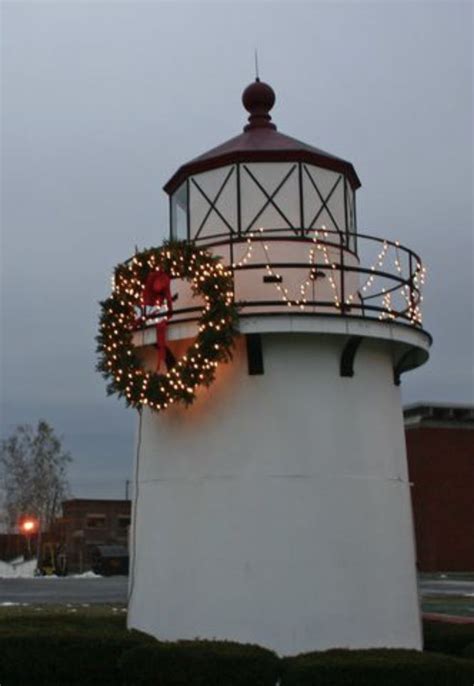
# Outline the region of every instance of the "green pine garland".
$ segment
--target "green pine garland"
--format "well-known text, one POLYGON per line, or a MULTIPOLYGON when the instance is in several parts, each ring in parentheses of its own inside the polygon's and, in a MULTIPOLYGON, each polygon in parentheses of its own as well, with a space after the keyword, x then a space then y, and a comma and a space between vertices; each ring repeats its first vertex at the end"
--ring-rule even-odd
POLYGON ((125 399, 128 405, 140 409, 144 404, 157 411, 165 409, 172 403, 192 404, 196 396, 196 389, 201 385, 209 386, 213 381, 218 363, 230 361, 237 331, 238 310, 234 300, 232 271, 221 263, 220 258, 186 241, 165 243, 162 247, 148 249, 136 254, 132 259, 117 266, 114 273, 114 286, 111 296, 101 303, 100 326, 97 338, 99 359, 97 369, 108 382, 107 389, 108 394, 117 394, 125 399), (136 308, 141 307, 143 287, 150 270, 161 269, 174 278, 181 278, 190 281, 193 294, 204 298, 205 304, 198 325, 198 336, 185 354, 173 368, 162 374, 146 369, 132 341, 136 323, 136 308))

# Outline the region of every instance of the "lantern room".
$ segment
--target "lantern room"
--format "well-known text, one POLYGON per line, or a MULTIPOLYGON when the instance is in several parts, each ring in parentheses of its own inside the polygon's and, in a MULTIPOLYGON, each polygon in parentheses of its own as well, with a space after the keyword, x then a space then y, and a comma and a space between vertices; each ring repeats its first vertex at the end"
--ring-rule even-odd
POLYGON ((178 240, 199 240, 246 236, 263 226, 266 233, 293 236, 305 236, 316 227, 324 225, 329 230, 340 234, 346 246, 356 251, 356 223, 355 192, 361 184, 351 163, 278 132, 269 114, 276 100, 272 87, 257 80, 244 90, 241 100, 249 114, 248 122, 241 134, 181 166, 164 187, 170 198, 170 238, 178 240))
MULTIPOLYGON (((360 233, 357 229, 356 210, 356 191, 361 185, 352 163, 278 132, 270 113, 275 102, 275 93, 271 87, 257 79, 244 90, 241 100, 248 113, 248 121, 242 133, 181 166, 164 187, 170 202, 170 240, 188 240, 220 256, 233 270, 235 299, 239 304, 241 318, 263 314, 287 314, 289 309, 298 314, 338 315, 393 321, 421 327, 421 289, 424 279, 424 270, 418 255, 394 241, 360 233)), ((189 283, 181 282, 175 285, 176 304, 170 328, 171 337, 175 325, 198 318, 203 304, 193 293, 189 283)))

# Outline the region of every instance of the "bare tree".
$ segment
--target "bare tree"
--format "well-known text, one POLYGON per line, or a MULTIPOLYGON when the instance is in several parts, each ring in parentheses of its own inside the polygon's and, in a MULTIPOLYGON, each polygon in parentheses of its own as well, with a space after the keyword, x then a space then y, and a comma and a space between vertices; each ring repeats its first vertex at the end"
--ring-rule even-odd
POLYGON ((40 521, 43 531, 48 528, 55 516, 59 513, 61 502, 68 494, 67 466, 72 459, 69 453, 63 450, 61 442, 50 425, 45 420, 40 420, 36 428, 30 425, 19 425, 12 434, 0 443, 0 468, 5 496, 5 504, 11 526, 15 526, 21 516, 27 514, 36 516, 40 521))

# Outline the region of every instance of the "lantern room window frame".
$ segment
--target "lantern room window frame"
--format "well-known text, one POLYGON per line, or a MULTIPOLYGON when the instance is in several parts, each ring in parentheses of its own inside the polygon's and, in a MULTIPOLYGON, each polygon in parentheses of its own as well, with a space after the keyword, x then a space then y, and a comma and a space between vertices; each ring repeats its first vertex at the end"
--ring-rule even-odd
MULTIPOLYGON (((169 196, 170 212, 169 233, 171 240, 201 240, 206 227, 214 215, 227 227, 227 231, 206 234, 206 240, 227 238, 231 241, 237 237, 244 237, 259 227, 258 219, 269 206, 273 207, 287 225, 284 229, 289 235, 306 236, 314 229, 318 222, 318 218, 326 211, 330 218, 334 228, 341 236, 345 247, 357 254, 357 231, 356 192, 346 174, 342 172, 333 172, 336 177, 328 194, 320 187, 310 171, 332 172, 316 165, 298 161, 293 162, 281 160, 281 164, 287 164, 288 168, 275 188, 271 189, 266 188, 262 179, 258 177, 252 165, 275 165, 279 162, 235 162, 209 171, 225 170, 224 176, 218 185, 217 191, 210 193, 204 188, 200 178, 204 172, 188 176, 174 193, 169 196), (242 179, 244 175, 250 179, 263 196, 262 205, 249 224, 244 221, 242 208, 243 202, 242 179), (299 220, 298 224, 288 218, 286 209, 277 198, 278 194, 296 173, 297 197, 299 220), (235 184, 236 202, 236 219, 234 223, 218 205, 219 199, 230 184, 235 184), (196 192, 208 206, 196 230, 191 233, 191 192, 196 192), (305 211, 305 179, 307 179, 320 204, 315 214, 309 219, 305 211), (343 223, 334 216, 334 208, 330 208, 330 201, 342 183, 344 214, 343 223), (186 213, 178 220, 178 207, 186 213)), ((264 225, 264 229, 270 232, 276 228, 264 225)))

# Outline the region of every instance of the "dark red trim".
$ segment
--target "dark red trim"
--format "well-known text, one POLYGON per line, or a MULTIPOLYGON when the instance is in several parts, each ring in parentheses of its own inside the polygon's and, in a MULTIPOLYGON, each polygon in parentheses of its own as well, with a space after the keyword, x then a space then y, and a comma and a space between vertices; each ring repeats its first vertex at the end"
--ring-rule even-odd
POLYGON ((165 185, 162 189, 170 195, 191 175, 208 171, 231 164, 246 162, 304 162, 344 174, 354 190, 360 187, 361 183, 352 164, 339 158, 328 156, 307 150, 294 148, 296 149, 250 150, 235 150, 213 157, 195 160, 181 166, 165 185))

